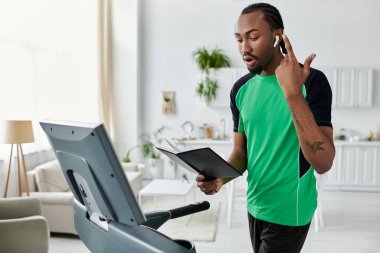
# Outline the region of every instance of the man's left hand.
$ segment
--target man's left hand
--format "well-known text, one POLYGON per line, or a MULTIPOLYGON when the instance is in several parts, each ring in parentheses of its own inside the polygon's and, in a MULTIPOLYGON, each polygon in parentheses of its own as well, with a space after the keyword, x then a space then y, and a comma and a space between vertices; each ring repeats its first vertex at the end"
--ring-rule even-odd
POLYGON ((305 61, 302 69, 299 64, 297 59, 293 51, 292 46, 287 36, 284 33, 283 38, 287 52, 284 57, 281 63, 277 68, 275 72, 279 83, 284 93, 286 98, 293 97, 301 94, 301 88, 309 74, 310 70, 310 66, 316 55, 312 53, 305 61))

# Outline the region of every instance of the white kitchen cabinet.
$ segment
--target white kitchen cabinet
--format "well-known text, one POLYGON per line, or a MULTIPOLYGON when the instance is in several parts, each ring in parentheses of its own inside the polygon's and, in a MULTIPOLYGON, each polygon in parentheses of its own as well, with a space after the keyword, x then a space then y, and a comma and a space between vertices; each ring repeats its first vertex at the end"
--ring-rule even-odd
POLYGON ((347 190, 363 190, 380 191, 380 143, 363 142, 361 143, 336 142, 336 154, 332 169, 323 176, 323 183, 324 187, 347 190))
POLYGON ((367 186, 372 187, 380 186, 380 181, 377 180, 377 175, 379 172, 379 159, 380 153, 379 148, 375 147, 359 147, 357 151, 357 168, 361 168, 363 169, 359 170, 358 177, 358 181, 359 185, 367 186))
POLYGON ((358 184, 358 170, 363 169, 357 167, 357 147, 352 147, 348 146, 350 147, 343 147, 341 167, 341 184, 344 185, 353 185, 358 184))
POLYGON ((336 146, 335 149, 336 149, 335 160, 334 158, 332 169, 324 175, 323 174, 323 178, 326 178, 326 182, 331 185, 338 185, 340 182, 340 174, 339 169, 341 166, 340 164, 342 160, 342 147, 340 146, 336 146))
MULTIPOLYGON (((372 106, 373 80, 373 70, 364 68, 341 68, 325 67, 320 69, 326 76, 330 84, 333 94, 332 107, 337 108, 367 108, 372 106)), ((218 88, 215 100, 211 101, 209 105, 212 107, 229 107, 230 99, 230 92, 233 85, 238 79, 248 73, 247 68, 222 68, 215 72, 214 76, 218 81, 218 88)))
POLYGON ((370 107, 372 106, 373 78, 373 70, 369 69, 357 69, 356 72, 355 78, 355 82, 357 85, 357 91, 358 92, 354 91, 355 97, 354 104, 358 107, 364 107, 362 108, 370 107))
POLYGON ((355 81, 355 73, 353 69, 342 69, 338 71, 338 76, 337 93, 334 95, 337 96, 337 107, 354 107, 354 103, 355 81))
POLYGON ((332 90, 333 96, 332 107, 337 108, 367 108, 372 106, 373 78, 373 69, 357 68, 321 68, 321 70, 326 76, 330 84, 332 90))
POLYGON ((337 95, 338 79, 338 70, 335 68, 325 68, 320 70, 323 72, 328 80, 331 87, 333 96, 332 97, 332 107, 336 107, 337 105, 337 98, 336 93, 337 95))

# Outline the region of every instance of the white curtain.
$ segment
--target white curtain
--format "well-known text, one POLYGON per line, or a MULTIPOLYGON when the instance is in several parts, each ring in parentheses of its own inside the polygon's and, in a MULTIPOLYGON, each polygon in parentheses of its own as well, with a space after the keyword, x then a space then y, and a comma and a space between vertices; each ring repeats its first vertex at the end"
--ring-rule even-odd
POLYGON ((104 125, 111 139, 113 139, 113 135, 112 100, 112 89, 113 85, 112 74, 112 35, 111 12, 111 0, 98 0, 98 37, 99 59, 99 85, 98 89, 99 93, 99 108, 100 118, 104 125))

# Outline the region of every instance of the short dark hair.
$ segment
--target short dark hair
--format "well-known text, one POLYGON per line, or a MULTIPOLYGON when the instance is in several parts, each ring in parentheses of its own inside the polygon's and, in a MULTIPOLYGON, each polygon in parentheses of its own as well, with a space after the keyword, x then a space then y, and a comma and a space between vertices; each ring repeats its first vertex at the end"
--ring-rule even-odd
POLYGON ((284 27, 281 15, 278 9, 275 7, 267 3, 256 3, 250 5, 243 9, 241 14, 247 14, 251 13, 255 11, 261 11, 264 15, 264 19, 266 20, 270 27, 272 31, 278 29, 284 29, 284 27))

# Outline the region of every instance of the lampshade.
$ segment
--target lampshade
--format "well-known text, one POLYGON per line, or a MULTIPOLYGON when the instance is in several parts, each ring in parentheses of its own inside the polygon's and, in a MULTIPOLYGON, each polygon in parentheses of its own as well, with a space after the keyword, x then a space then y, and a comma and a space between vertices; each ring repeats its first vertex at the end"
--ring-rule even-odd
POLYGON ((23 121, 11 120, 8 120, 4 121, 0 121, 0 143, 7 144, 16 144, 29 143, 34 142, 34 137, 33 132, 32 121, 23 121))

